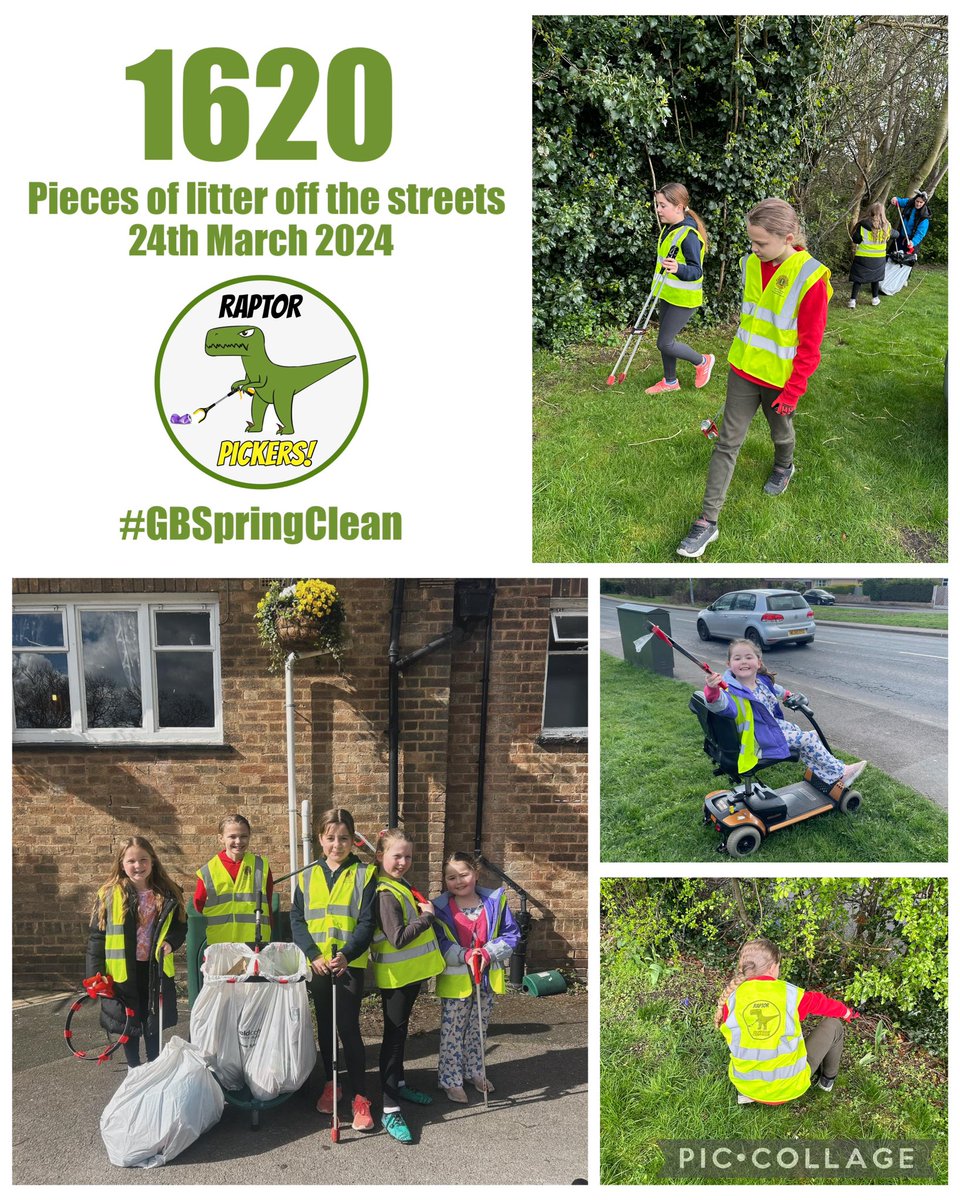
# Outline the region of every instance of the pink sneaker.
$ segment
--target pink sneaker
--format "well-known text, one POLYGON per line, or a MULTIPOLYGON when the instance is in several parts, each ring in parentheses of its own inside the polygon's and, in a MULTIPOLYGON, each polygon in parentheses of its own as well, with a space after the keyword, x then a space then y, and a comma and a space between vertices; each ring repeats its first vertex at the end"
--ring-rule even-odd
POLYGON ((680 390, 679 380, 669 385, 663 378, 657 384, 645 389, 646 394, 655 395, 665 392, 671 392, 680 390))
MULTIPOLYGON (((324 1086, 322 1093, 317 1102, 316 1106, 317 1112, 328 1114, 332 1114, 334 1110, 334 1098, 333 1085, 332 1081, 327 1081, 324 1086)), ((336 1099, 338 1104, 342 1097, 342 1090, 338 1085, 336 1099)))
POLYGON ((695 387, 700 388, 706 386, 710 379, 715 362, 715 355, 707 354, 705 358, 704 362, 696 367, 695 380, 695 387))

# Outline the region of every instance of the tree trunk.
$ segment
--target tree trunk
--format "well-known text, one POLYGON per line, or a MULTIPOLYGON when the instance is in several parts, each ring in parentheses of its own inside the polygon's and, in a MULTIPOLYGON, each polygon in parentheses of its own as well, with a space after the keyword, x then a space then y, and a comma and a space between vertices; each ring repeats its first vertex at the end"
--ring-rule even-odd
POLYGON ((910 182, 907 195, 912 195, 922 187, 925 181, 936 165, 942 153, 947 134, 948 108, 947 100, 948 96, 947 89, 944 89, 941 105, 929 152, 923 162, 917 169, 910 182))

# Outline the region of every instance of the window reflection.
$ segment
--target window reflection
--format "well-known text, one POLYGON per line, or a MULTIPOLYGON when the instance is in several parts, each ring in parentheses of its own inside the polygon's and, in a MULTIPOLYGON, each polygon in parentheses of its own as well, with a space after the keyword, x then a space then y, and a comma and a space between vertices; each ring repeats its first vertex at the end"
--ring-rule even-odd
POLYGON ((13 617, 13 645, 17 648, 40 647, 46 648, 61 647, 65 645, 63 633, 63 624, 62 613, 15 613, 13 617))
POLYGON ((13 655, 13 685, 16 728, 21 729, 49 729, 68 728, 71 724, 71 713, 67 658, 66 654, 15 653, 13 655))
POLYGON ((206 612, 157 611, 155 615, 156 625, 156 646, 207 646, 211 645, 210 634, 210 615, 206 612))
POLYGON ((161 728, 212 727, 214 723, 213 655, 173 651, 165 651, 156 655, 157 673, 158 723, 161 728))
POLYGON ((98 611, 81 611, 80 618, 86 724, 88 728, 115 728, 138 727, 142 724, 141 674, 137 614, 133 612, 98 611))

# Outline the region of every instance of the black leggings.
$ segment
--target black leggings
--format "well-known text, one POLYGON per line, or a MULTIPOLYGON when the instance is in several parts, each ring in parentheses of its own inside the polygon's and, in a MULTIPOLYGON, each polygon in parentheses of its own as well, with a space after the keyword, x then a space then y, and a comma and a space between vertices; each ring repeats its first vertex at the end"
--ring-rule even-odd
POLYGON ((381 989, 381 996, 384 1024, 384 1031, 379 1060, 384 1102, 390 1101, 393 1105, 399 1104, 400 1098, 397 1088, 399 1081, 404 1079, 404 1054, 409 1018, 423 981, 417 981, 403 987, 390 989, 381 989))
MULTIPOLYGON (((360 1007, 363 994, 364 968, 349 967, 337 981, 337 1026, 344 1059, 338 1063, 338 1070, 345 1066, 353 1095, 366 1096, 365 1075, 365 1051, 360 1030, 360 1007)), ((332 1051, 333 1047, 332 1004, 333 976, 328 974, 314 974, 309 985, 316 1014, 320 1052, 327 1080, 332 1080, 332 1051)))
MULTIPOLYGON (((880 285, 880 280, 870 281, 870 286, 873 298, 878 298, 880 285)), ((851 299, 855 300, 863 284, 860 282, 853 282, 851 288, 851 299)))
POLYGON ((676 380, 677 358, 682 359, 699 366, 704 360, 705 356, 683 343, 676 340, 678 334, 696 311, 696 308, 686 308, 661 301, 657 345, 663 359, 664 379, 669 381, 676 380))
MULTIPOLYGON (((133 1006, 144 1037, 147 1061, 152 1063, 159 1055, 159 1031, 147 1032, 147 1027, 149 1020, 149 962, 142 962, 138 960, 136 964, 136 978, 137 998, 133 1006)), ((140 1066, 140 1036, 130 1036, 123 1046, 127 1066, 140 1066)))

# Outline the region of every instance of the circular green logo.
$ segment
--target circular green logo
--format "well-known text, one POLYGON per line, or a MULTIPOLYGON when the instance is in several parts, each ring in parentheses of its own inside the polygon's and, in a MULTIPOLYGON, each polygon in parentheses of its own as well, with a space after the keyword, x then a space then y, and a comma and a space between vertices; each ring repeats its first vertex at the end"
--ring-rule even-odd
POLYGON ((160 345, 155 372, 156 401, 165 429, 179 450, 204 473, 236 487, 282 488, 319 474, 343 453, 359 427, 366 405, 368 374, 363 347, 350 321, 330 299, 303 283, 277 276, 249 276, 220 283, 193 299, 174 320, 160 345))

